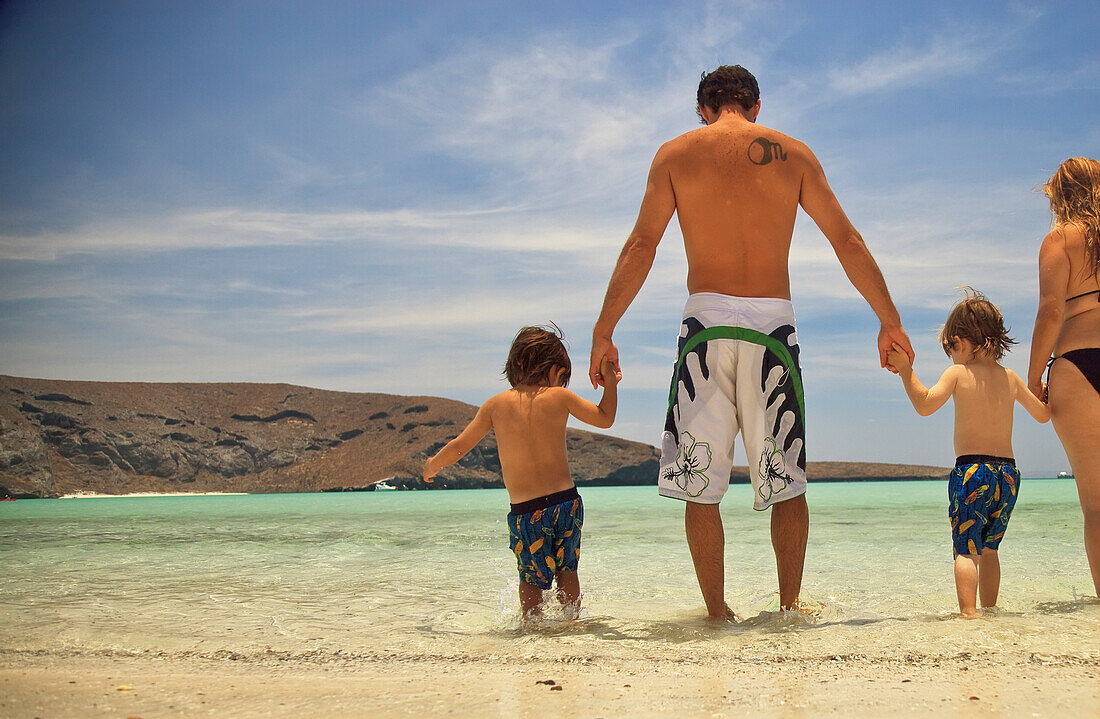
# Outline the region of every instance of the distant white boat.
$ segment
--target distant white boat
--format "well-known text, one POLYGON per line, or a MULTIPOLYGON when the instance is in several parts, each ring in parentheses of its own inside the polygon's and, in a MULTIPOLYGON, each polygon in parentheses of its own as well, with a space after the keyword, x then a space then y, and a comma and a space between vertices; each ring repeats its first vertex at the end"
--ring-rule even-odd
POLYGON ((1058 478, 1063 478, 1061 479, 1070 478, 1074 478, 1074 476, 1072 472, 1067 472, 1063 471, 1058 474, 1058 478))
POLYGON ((382 480, 374 484, 375 491, 396 491, 397 488, 387 483, 387 480, 382 480))

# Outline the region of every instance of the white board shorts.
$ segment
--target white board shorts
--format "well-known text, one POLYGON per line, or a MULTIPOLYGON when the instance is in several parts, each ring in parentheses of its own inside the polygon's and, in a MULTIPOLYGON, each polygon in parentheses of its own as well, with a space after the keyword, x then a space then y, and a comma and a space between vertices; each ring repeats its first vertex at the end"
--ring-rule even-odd
POLYGON ((659 495, 702 504, 718 504, 727 490, 734 458, 734 439, 740 431, 746 449, 756 511, 800 495, 806 492, 804 402, 793 308, 789 300, 774 298, 744 298, 712 293, 690 294, 683 315, 663 437, 658 487, 659 495))

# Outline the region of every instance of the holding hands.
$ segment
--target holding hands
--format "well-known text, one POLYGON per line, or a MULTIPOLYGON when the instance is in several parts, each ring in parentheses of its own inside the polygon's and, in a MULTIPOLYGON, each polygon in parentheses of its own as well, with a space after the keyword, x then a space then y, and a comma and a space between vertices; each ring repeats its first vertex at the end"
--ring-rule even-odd
POLYGON ((618 349, 609 337, 594 337, 591 352, 589 376, 593 389, 606 385, 610 381, 616 384, 622 377, 621 369, 619 364, 618 349))
POLYGON ((899 344, 893 343, 891 347, 886 353, 884 366, 896 374, 904 371, 908 371, 912 369, 912 360, 910 354, 899 344))
POLYGON ((878 347, 880 354, 880 366, 896 374, 902 367, 890 357, 900 354, 905 355, 905 365, 911 367, 915 355, 907 334, 901 326, 889 326, 883 325, 878 336, 878 347))

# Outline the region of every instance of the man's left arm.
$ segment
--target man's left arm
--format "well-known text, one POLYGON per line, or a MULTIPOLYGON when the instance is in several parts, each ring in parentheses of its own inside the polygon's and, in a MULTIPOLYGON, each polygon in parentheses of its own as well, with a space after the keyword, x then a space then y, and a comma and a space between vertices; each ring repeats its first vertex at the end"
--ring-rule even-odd
POLYGON ((600 314, 593 330, 589 375, 593 388, 604 385, 601 368, 605 359, 614 366, 617 377, 621 377, 617 348, 612 339, 614 329, 642 287, 652 266, 657 247, 676 208, 675 196, 667 164, 667 144, 657 152, 651 167, 644 196, 636 223, 621 252, 611 277, 600 314))
POLYGON ((816 157, 806 148, 808 165, 800 192, 800 204, 815 222, 832 246, 850 282, 865 299, 880 321, 878 344, 881 366, 896 373, 897 369, 887 362, 887 355, 896 343, 900 346, 912 363, 914 356, 911 343, 902 325, 899 314, 891 298, 881 271, 859 233, 847 217, 831 189, 816 157))

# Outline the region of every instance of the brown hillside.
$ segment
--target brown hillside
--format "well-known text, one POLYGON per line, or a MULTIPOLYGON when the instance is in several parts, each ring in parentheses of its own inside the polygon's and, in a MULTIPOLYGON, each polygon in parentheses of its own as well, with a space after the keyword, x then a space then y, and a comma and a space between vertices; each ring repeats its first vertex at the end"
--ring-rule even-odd
MULTIPOLYGON (((423 460, 459 432, 472 417, 476 407, 450 399, 330 391, 284 384, 224 383, 115 383, 32 379, 0 376, 0 495, 50 497, 79 492, 122 494, 137 492, 305 492, 368 488, 383 478, 402 488, 501 487, 500 466, 492 433, 457 465, 443 471, 438 482, 426 486, 419 478, 423 460)), ((571 470, 578 485, 656 484, 659 452, 649 445, 585 431, 569 430, 567 438, 571 470)), ((811 481, 943 478, 948 469, 920 466, 812 461, 807 467, 811 481)), ((747 468, 735 468, 733 481, 748 481, 747 468)))
MULTIPOLYGON (((283 384, 221 383, 118 383, 45 380, 0 376, 0 488, 16 496, 54 496, 76 492, 124 493, 153 491, 300 492, 366 487, 388 477, 401 487, 469 487, 502 486, 493 435, 486 438, 459 464, 444 471, 435 485, 423 485, 418 476, 424 459, 461 430, 474 414, 476 407, 444 398, 337 392, 283 384)), ((572 469, 578 483, 635 484, 657 475, 657 451, 648 445, 572 429, 567 435, 572 469)))

